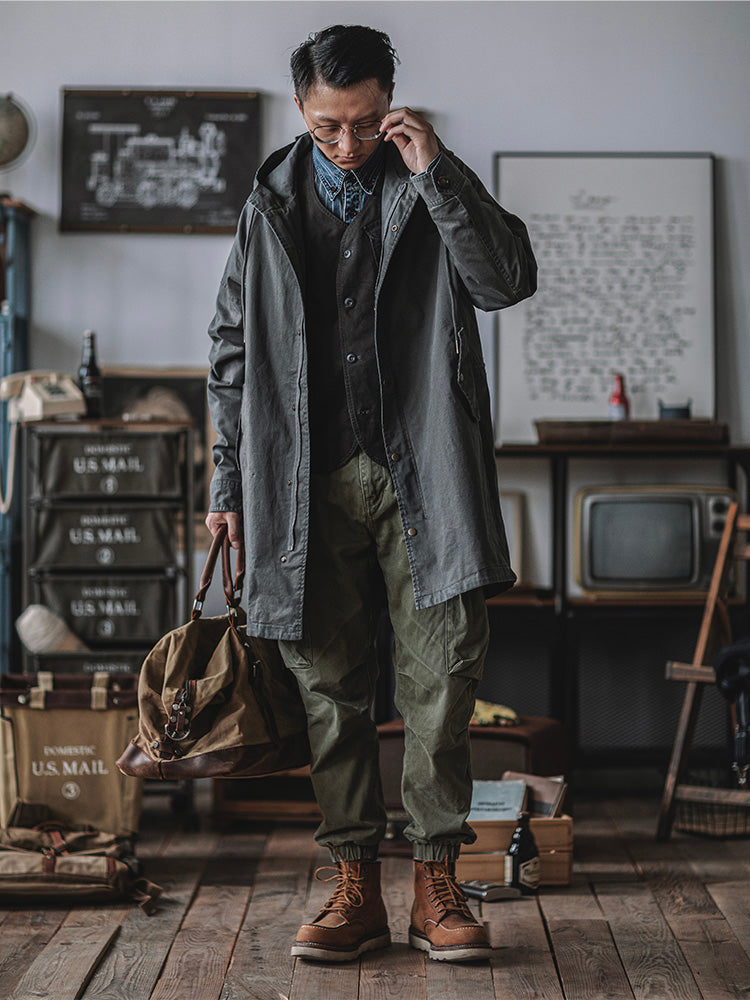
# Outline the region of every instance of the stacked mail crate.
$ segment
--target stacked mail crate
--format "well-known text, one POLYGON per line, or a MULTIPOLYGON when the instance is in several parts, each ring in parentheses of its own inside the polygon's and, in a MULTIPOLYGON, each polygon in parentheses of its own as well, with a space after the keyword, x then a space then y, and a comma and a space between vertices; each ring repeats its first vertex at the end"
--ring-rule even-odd
POLYGON ((91 652, 74 653, 52 652, 42 655, 25 654, 24 674, 43 670, 69 674, 138 671, 146 653, 165 632, 187 620, 192 599, 193 477, 192 425, 184 423, 107 421, 41 421, 24 427, 25 482, 24 525, 24 605, 42 604, 60 616, 91 652))

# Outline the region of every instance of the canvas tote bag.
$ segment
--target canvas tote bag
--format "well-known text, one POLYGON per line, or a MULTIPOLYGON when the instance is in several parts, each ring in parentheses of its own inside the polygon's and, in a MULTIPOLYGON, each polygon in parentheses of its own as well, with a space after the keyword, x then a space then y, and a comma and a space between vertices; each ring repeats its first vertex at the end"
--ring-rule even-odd
POLYGON ((231 573, 229 543, 225 528, 214 536, 189 622, 165 635, 149 653, 141 669, 138 692, 139 730, 116 764, 125 775, 174 781, 203 777, 254 777, 303 766, 310 761, 306 716, 295 677, 286 669, 275 641, 249 637, 239 621, 238 607, 244 573, 244 554, 240 551, 233 585, 231 573), (227 615, 201 619, 203 603, 220 550, 227 615))

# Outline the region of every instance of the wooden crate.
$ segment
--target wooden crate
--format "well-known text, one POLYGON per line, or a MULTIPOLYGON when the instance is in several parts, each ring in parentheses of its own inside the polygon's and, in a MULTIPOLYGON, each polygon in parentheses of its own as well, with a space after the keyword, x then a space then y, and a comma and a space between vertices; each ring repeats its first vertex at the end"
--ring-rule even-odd
MULTIPOLYGON (((471 824, 477 835, 475 844, 463 846, 456 867, 458 877, 462 880, 480 879, 503 882, 505 873, 505 856, 517 823, 513 820, 501 821, 478 821, 471 824)), ((569 885, 572 872, 573 848, 573 828, 571 816, 564 815, 559 817, 535 817, 529 822, 539 851, 542 885, 569 885)))

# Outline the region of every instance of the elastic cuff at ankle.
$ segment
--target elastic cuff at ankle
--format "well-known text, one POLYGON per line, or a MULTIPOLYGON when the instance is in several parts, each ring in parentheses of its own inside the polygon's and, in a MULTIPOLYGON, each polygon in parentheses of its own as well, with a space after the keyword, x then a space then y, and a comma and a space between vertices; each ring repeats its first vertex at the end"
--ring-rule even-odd
POLYGON ((333 862, 340 861, 352 862, 365 861, 376 861, 378 858, 378 846, 361 845, 351 842, 338 845, 329 843, 325 844, 329 851, 333 862))
POLYGON ((413 855, 415 861, 426 861, 455 862, 459 856, 461 844, 447 842, 413 842, 413 855))

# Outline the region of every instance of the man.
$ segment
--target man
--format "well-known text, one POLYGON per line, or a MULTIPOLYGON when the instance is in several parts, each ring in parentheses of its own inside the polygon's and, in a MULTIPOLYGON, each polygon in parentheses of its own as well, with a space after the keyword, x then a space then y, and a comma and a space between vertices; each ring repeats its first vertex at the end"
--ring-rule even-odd
POLYGON ((209 399, 217 439, 208 526, 213 533, 226 523, 233 545, 246 544, 248 632, 275 639, 298 681, 307 712, 312 753, 311 778, 323 818, 315 839, 329 847, 336 866, 337 888, 321 912, 298 932, 292 955, 341 962, 390 943, 376 855, 386 824, 378 767, 377 733, 370 712, 376 678, 373 631, 386 601, 395 636, 396 705, 406 724, 402 790, 415 862, 415 893, 409 943, 437 960, 472 960, 489 955, 488 941, 455 881, 454 864, 461 845, 476 839, 466 821, 472 795, 468 727, 488 640, 485 597, 514 583, 499 506, 489 399, 474 310, 509 307, 535 291, 536 267, 524 225, 497 205, 473 173, 440 143, 428 121, 408 108, 391 109, 396 55, 386 34, 362 26, 333 26, 313 35, 294 52, 291 62, 295 101, 307 130, 293 144, 273 154, 258 171, 221 283, 211 334, 209 399))

